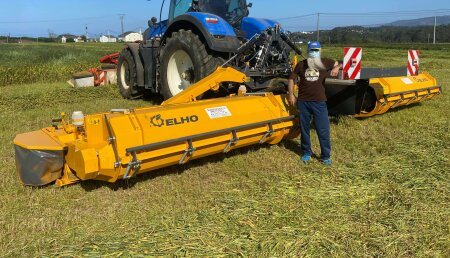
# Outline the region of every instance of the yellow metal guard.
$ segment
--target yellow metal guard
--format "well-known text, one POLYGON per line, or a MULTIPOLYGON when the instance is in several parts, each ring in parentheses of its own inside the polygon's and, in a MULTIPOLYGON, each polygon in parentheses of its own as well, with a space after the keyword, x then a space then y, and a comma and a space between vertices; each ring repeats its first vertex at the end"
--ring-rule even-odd
POLYGON ((389 110, 398 107, 420 102, 431 99, 436 96, 442 93, 442 88, 437 85, 436 79, 429 74, 425 72, 415 76, 391 77, 370 79, 369 85, 375 90, 376 102, 373 110, 355 115, 355 117, 368 117, 383 114, 389 110))

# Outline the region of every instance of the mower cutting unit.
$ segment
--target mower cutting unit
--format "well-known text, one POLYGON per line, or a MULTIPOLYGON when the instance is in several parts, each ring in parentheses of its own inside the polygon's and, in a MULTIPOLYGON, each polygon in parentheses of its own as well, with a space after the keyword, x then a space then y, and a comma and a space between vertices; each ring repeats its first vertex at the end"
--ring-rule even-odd
POLYGON ((16 164, 19 177, 25 185, 36 186, 48 184, 56 180, 58 187, 82 180, 99 180, 113 182, 119 179, 127 179, 142 173, 177 164, 183 164, 191 160, 218 153, 226 153, 240 147, 262 143, 277 144, 282 140, 296 137, 299 133, 296 118, 296 110, 288 105, 286 96, 267 93, 252 94, 241 90, 237 95, 209 100, 195 101, 198 96, 209 90, 217 90, 221 82, 243 83, 247 81, 246 75, 231 68, 219 68, 216 72, 159 106, 137 109, 112 110, 109 112, 83 116, 81 112, 75 112, 72 116, 72 124, 66 124, 64 113, 61 119, 54 120, 57 125, 33 132, 17 135, 14 141, 16 154, 16 164))
POLYGON ((406 67, 388 68, 366 68, 362 67, 362 48, 345 48, 344 53, 343 69, 339 79, 333 78, 328 78, 325 85, 326 87, 327 102, 329 113, 333 115, 352 115, 360 118, 369 117, 386 113, 389 110, 395 108, 425 101, 433 98, 442 93, 442 87, 437 85, 436 79, 426 72, 419 73, 419 51, 412 50, 408 51, 408 63, 406 67))

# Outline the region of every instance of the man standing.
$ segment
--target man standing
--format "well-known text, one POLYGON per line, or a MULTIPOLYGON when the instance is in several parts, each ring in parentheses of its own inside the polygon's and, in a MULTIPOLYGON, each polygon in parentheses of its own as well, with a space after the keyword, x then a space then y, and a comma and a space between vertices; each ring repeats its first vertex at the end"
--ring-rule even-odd
POLYGON ((298 63, 289 79, 288 85, 289 103, 293 105, 297 104, 299 110, 301 133, 301 145, 302 155, 301 160, 306 163, 311 159, 312 154, 310 136, 310 130, 311 114, 314 118, 315 126, 320 144, 321 152, 320 161, 327 165, 331 165, 330 121, 329 122, 324 83, 329 71, 331 70, 331 76, 337 76, 340 68, 339 62, 326 58, 321 58, 321 46, 319 42, 312 42, 308 44, 308 58, 298 63), (299 77, 298 103, 294 93, 294 80, 299 77))

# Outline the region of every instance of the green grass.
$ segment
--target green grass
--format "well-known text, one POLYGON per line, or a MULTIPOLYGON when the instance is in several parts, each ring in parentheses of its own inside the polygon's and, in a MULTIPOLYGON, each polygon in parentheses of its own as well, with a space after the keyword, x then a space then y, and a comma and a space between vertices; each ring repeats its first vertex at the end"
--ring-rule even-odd
POLYGON ((5 44, 0 46, 0 86, 15 84, 65 81, 69 80, 72 74, 93 67, 99 66, 98 59, 102 56, 120 51, 124 44, 110 44, 90 43, 76 44, 42 43, 38 44, 34 43, 26 44, 5 44))
MULTIPOLYGON (((91 181, 62 188, 51 186, 39 188, 22 187, 16 175, 12 140, 16 134, 48 126, 60 111, 82 110, 86 113, 108 110, 112 108, 137 107, 153 104, 146 101, 127 101, 122 99, 114 86, 83 89, 72 89, 62 82, 6 86, 1 88, 0 111, 0 256, 10 257, 55 256, 95 256, 118 257, 141 256, 218 256, 283 257, 287 256, 346 257, 449 257, 450 145, 450 96, 446 93, 449 83, 450 50, 431 49, 423 52, 422 67, 433 74, 444 88, 444 95, 426 103, 396 110, 384 115, 362 120, 346 117, 332 118, 333 167, 325 168, 315 160, 307 166, 299 162, 298 140, 284 142, 275 146, 256 146, 195 161, 185 166, 172 167, 149 173, 134 179, 113 184, 91 181)), ((404 65, 408 46, 403 49, 365 47, 365 66, 393 66, 404 65)), ((325 49, 326 55, 341 59, 342 48, 330 47, 325 49)), ((317 137, 313 136, 314 152, 319 152, 317 137)))

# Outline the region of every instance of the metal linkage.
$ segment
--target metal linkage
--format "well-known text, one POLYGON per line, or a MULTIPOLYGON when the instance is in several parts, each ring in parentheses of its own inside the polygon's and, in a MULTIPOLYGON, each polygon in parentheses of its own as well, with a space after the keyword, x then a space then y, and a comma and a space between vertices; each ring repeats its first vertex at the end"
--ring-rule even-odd
POLYGON ((106 114, 105 113, 104 117, 108 133, 108 141, 112 146, 115 158, 115 160, 114 167, 117 168, 121 165, 120 159, 118 153, 116 143, 116 139, 112 132, 112 129, 108 118, 106 114))
POLYGON ((272 122, 268 123, 268 129, 265 134, 260 141, 260 144, 264 143, 268 137, 270 137, 274 132, 273 128, 273 124, 271 123, 272 122))
POLYGON ((192 156, 196 150, 197 149, 193 147, 193 141, 192 139, 188 139, 188 147, 185 151, 179 162, 180 165, 184 164, 186 159, 187 155, 192 156))
POLYGON ((134 176, 138 174, 141 166, 141 161, 137 159, 137 155, 135 151, 131 153, 132 155, 132 161, 129 162, 125 173, 123 177, 123 179, 129 179, 134 176), (131 169, 132 170, 134 170, 134 173, 130 176, 131 169))
POLYGON ((398 105, 404 101, 404 94, 402 93, 400 93, 400 99, 393 104, 395 105, 393 105, 389 108, 394 108, 398 106, 398 105))
POLYGON ((236 130, 232 130, 231 133, 232 131, 232 137, 227 145, 224 150, 223 153, 227 153, 230 150, 231 146, 232 146, 238 143, 239 139, 237 136, 237 134, 236 130))
POLYGON ((405 104, 408 105, 413 101, 417 99, 418 99, 418 92, 416 92, 418 91, 414 92, 414 97, 413 97, 405 104))

